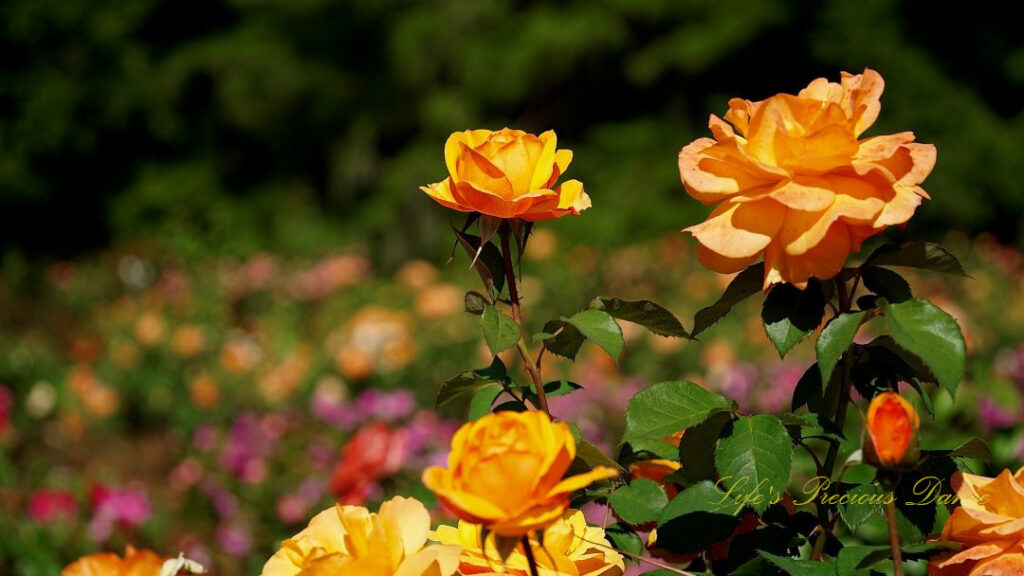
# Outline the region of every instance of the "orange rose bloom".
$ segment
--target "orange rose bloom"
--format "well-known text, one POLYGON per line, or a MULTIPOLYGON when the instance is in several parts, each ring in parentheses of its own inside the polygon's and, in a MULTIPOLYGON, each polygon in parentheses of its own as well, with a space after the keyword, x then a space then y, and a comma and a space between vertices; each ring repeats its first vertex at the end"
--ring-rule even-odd
POLYGON ((676 486, 670 483, 666 484, 664 481, 665 477, 681 469, 681 463, 666 459, 651 459, 633 462, 630 466, 631 477, 633 480, 641 478, 651 480, 662 486, 670 500, 678 494, 676 486))
POLYGON ((863 450, 865 461, 874 465, 886 468, 908 466, 916 463, 919 455, 919 440, 917 432, 920 426, 920 420, 913 406, 895 392, 883 392, 872 399, 868 409, 863 450))
POLYGON ((106 552, 93 554, 82 557, 66 567, 62 572, 62 576, 92 576, 96 575, 113 576, 158 576, 165 560, 150 550, 137 550, 128 545, 123 558, 114 553, 106 552))
POLYGON ((892 225, 906 223, 927 193, 919 185, 933 169, 937 154, 934 145, 916 143, 912 132, 858 139, 878 116, 884 83, 879 73, 867 68, 860 76, 843 73, 839 85, 819 77, 796 95, 780 94, 758 102, 732 98, 724 120, 712 114, 708 125, 715 138, 700 138, 682 149, 679 155, 680 175, 688 193, 703 204, 718 204, 706 221, 686 229, 699 241, 698 258, 708 268, 719 273, 734 273, 755 262, 763 254, 765 262, 764 289, 776 283, 790 283, 803 289, 811 275, 821 279, 832 278, 841 270, 849 254, 859 251, 862 241, 892 225))
POLYGON ((961 505, 953 511, 942 531, 942 539, 961 543, 964 547, 963 551, 933 560, 928 567, 929 576, 1015 576, 1024 574, 1024 467, 1015 474, 1005 469, 996 479, 957 472, 952 479, 952 484, 959 497, 961 505))
POLYGON ((570 214, 576 215, 592 205, 579 180, 568 180, 555 187, 556 181, 572 161, 572 151, 556 149, 556 134, 551 130, 537 136, 518 130, 505 128, 496 132, 485 130, 471 130, 453 133, 446 142, 444 154, 450 178, 420 188, 440 204, 463 212, 475 212, 499 218, 518 218, 530 221, 548 220, 570 214))
POLYGON ((462 426, 453 437, 447 469, 435 466, 425 470, 422 478, 425 485, 436 494, 441 502, 459 518, 484 526, 498 535, 508 537, 521 536, 546 527, 558 520, 568 508, 570 494, 598 480, 615 477, 617 473, 614 469, 603 467, 562 479, 576 455, 575 442, 567 424, 563 422, 553 423, 545 412, 537 411, 519 413, 504 411, 485 416, 462 426))

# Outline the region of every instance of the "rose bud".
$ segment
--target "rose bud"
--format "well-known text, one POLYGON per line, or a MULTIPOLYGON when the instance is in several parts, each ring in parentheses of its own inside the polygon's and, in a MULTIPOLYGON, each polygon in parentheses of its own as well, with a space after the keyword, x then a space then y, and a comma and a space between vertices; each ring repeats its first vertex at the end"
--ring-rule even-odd
POLYGON ((896 392, 885 392, 875 396, 869 407, 863 445, 864 460, 870 464, 883 468, 899 468, 913 466, 917 462, 919 455, 919 438, 917 432, 920 426, 920 420, 913 406, 896 392))

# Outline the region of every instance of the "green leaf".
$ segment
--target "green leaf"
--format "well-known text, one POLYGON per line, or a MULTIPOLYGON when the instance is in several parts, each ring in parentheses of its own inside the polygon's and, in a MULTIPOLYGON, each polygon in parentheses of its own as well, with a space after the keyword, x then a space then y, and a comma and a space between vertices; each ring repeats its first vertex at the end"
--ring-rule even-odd
POLYGON ((799 438, 819 438, 840 441, 845 439, 843 432, 836 424, 823 415, 812 412, 798 414, 792 413, 783 413, 776 415, 785 426, 798 428, 800 432, 799 438))
POLYGON ((793 393, 793 397, 790 410, 795 411, 802 406, 806 404, 811 411, 820 413, 823 409, 823 386, 818 364, 814 363, 804 373, 798 381, 793 393))
POLYGON ((937 244, 922 242, 913 242, 900 247, 890 244, 881 246, 865 261, 865 265, 884 266, 897 266, 924 269, 943 273, 968 277, 958 259, 945 249, 937 244))
POLYGON ((764 262, 753 265, 740 272, 730 283, 720 298, 713 304, 697 312, 694 319, 694 326, 689 338, 695 339, 701 333, 712 326, 725 316, 735 305, 762 290, 764 278, 764 262))
MULTIPOLYGON (((925 543, 902 545, 901 550, 904 561, 927 559, 935 555, 948 552, 961 550, 962 546, 954 542, 942 541, 934 541, 925 543)), ((864 555, 858 564, 859 568, 869 567, 881 561, 891 559, 891 549, 888 545, 871 547, 871 552, 864 555)))
POLYGON ((724 427, 731 421, 732 415, 727 412, 719 412, 712 415, 696 426, 690 427, 682 437, 678 449, 678 457, 682 466, 680 471, 689 481, 694 482, 701 480, 715 480, 717 476, 714 461, 716 444, 724 427))
POLYGON ((625 344, 621 329, 612 316, 606 312, 599 310, 589 309, 578 313, 566 320, 570 324, 576 328, 585 336, 603 349, 617 362, 623 351, 625 344))
POLYGON ((633 525, 638 525, 657 520, 663 510, 668 503, 667 495, 658 483, 648 479, 637 479, 628 484, 617 489, 608 496, 608 503, 621 519, 633 525))
POLYGON ((782 357, 792 348, 820 325, 824 317, 825 300, 820 283, 812 279, 803 291, 789 284, 778 284, 773 287, 766 298, 762 310, 762 318, 767 336, 782 357))
POLYGON ((486 297, 475 291, 470 291, 465 294, 464 301, 465 311, 475 315, 482 315, 489 303, 486 297))
MULTIPOLYGON (((565 380, 560 380, 556 381, 551 381, 544 384, 544 390, 547 397, 554 397, 566 395, 582 388, 579 384, 565 380)), ((528 397, 535 398, 536 394, 535 385, 531 382, 529 386, 528 397)))
POLYGON ((839 512, 844 522, 850 529, 854 530, 874 515, 883 513, 883 505, 885 493, 881 487, 873 484, 861 484, 852 487, 845 493, 849 498, 848 503, 839 505, 839 512))
POLYGON ((663 440, 681 430, 685 430, 702 422, 714 413, 734 409, 734 404, 722 396, 709 391, 692 382, 678 381, 669 381, 652 385, 636 394, 629 402, 626 412, 626 425, 624 440, 629 441, 642 439, 663 440))
POLYGON ((487 306, 480 317, 485 340, 492 353, 497 354, 516 345, 520 337, 520 329, 515 320, 508 316, 499 312, 494 306, 487 306))
POLYGON ((828 381, 831 377, 833 371, 842 354, 846 351, 853 342, 857 332, 867 312, 857 312, 841 314, 830 321, 823 330, 816 343, 816 354, 822 381, 828 381))
POLYGON ((605 529, 605 534, 607 539, 615 549, 627 552, 639 556, 643 554, 645 548, 643 540, 640 537, 628 524, 622 523, 609 524, 605 529))
POLYGON ((792 576, 836 576, 836 563, 834 559, 828 558, 822 561, 817 561, 798 559, 782 556, 777 556, 764 551, 758 551, 760 555, 786 573, 792 576))
POLYGON ((473 370, 464 372, 444 382, 441 386, 436 397, 435 406, 439 408, 453 401, 475 395, 483 389, 496 388, 501 389, 503 381, 507 378, 506 368, 499 358, 495 357, 490 367, 483 369, 473 370))
POLYGON ((740 520, 736 515, 742 507, 709 481, 701 481, 681 492, 663 509, 658 521, 657 545, 672 552, 681 553, 699 551, 722 539, 731 535, 740 520))
POLYGON ((902 302, 912 298, 911 288, 905 279, 898 274, 888 269, 874 266, 869 266, 862 269, 861 277, 866 288, 880 297, 885 297, 890 303, 902 302))
POLYGON ((480 237, 460 231, 452 226, 458 241, 472 261, 472 265, 489 291, 495 294, 500 293, 504 285, 505 279, 504 264, 502 256, 498 248, 492 242, 485 243, 481 249, 480 237))
POLYGON ((470 403, 468 415, 468 420, 472 421, 476 420, 490 412, 494 402, 503 391, 502 387, 497 384, 493 386, 486 386, 480 389, 474 394, 470 403))
POLYGON ((550 352, 573 361, 585 340, 585 336, 575 327, 562 320, 553 320, 546 323, 543 329, 543 333, 552 334, 554 335, 544 339, 544 346, 550 352))
POLYGON ((726 431, 718 443, 715 459, 717 469, 725 486, 749 497, 749 505, 759 514, 784 493, 788 484, 793 452, 790 437, 780 420, 773 415, 762 414, 753 416, 737 418, 726 431))
POLYGON ((605 311, 615 318, 641 325, 653 333, 663 336, 672 337, 687 337, 688 334, 678 319, 669 311, 663 307, 651 301, 646 300, 636 301, 629 301, 616 298, 596 298, 591 304, 591 308, 605 311))
POLYGON ((872 558, 881 550, 888 550, 889 546, 845 546, 839 553, 836 560, 836 576, 870 576, 871 572, 869 568, 879 561, 872 558))
POLYGON ((621 473, 627 472, 620 464, 605 454, 600 448, 588 441, 580 438, 576 443, 576 461, 583 463, 583 471, 588 471, 601 466, 609 467, 617 470, 621 473))
POLYGON ((970 440, 954 449, 950 452, 950 456, 957 457, 977 459, 989 463, 992 461, 992 453, 987 443, 983 440, 979 438, 971 438, 970 440))
POLYGON ((941 385, 948 390, 951 395, 955 394, 957 385, 965 370, 966 358, 965 342, 959 326, 954 318, 926 300, 914 299, 902 303, 883 305, 885 316, 893 339, 901 347, 920 358, 936 377, 941 385))

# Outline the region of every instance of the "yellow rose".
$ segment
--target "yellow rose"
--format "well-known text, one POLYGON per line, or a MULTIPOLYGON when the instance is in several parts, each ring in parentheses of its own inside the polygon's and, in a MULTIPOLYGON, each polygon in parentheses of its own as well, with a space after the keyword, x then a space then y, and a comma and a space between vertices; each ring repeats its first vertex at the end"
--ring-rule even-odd
POLYGON ((305 529, 283 543, 281 549, 264 565, 262 576, 332 576, 338 574, 349 576, 449 576, 456 571, 460 549, 452 546, 425 546, 430 529, 430 517, 422 503, 412 498, 395 497, 381 505, 379 513, 371 513, 365 507, 337 505, 322 512, 313 518, 305 529))
POLYGON ((556 150, 556 134, 550 130, 538 136, 505 127, 500 131, 474 130, 453 133, 446 142, 444 154, 450 178, 420 188, 441 205, 460 211, 479 213, 503 219, 516 218, 531 221, 547 220, 570 214, 575 216, 592 205, 579 180, 568 180, 555 187, 557 180, 572 160, 572 151, 564 149, 556 150))
POLYGON ((517 412, 504 411, 488 415, 462 426, 453 437, 447 468, 431 467, 423 472, 423 482, 458 518, 482 525, 498 535, 508 537, 521 536, 546 527, 558 520, 568 507, 571 493, 601 479, 616 477, 616 470, 600 467, 589 472, 562 479, 576 454, 575 440, 565 422, 554 423, 543 411, 517 412))
POLYGON ((698 257, 707 268, 720 273, 736 273, 763 256, 765 263, 764 289, 783 281, 804 288, 810 276, 825 280, 836 276, 850 254, 859 251, 862 240, 909 219, 927 194, 919 185, 933 169, 937 154, 933 145, 915 143, 912 131, 858 139, 877 119, 884 82, 878 73, 867 68, 862 75, 842 74, 841 84, 816 79, 797 95, 780 94, 759 102, 732 98, 724 120, 712 114, 708 125, 715 138, 701 138, 683 148, 678 157, 681 177, 688 193, 702 204, 718 204, 705 222, 685 229, 699 241, 698 257))
POLYGON ((953 511, 943 528, 942 539, 961 543, 964 548, 960 552, 933 560, 928 567, 929 576, 1007 576, 1024 574, 1024 467, 1014 474, 1005 469, 996 479, 958 472, 952 477, 952 484, 960 499, 960 506, 953 511))
MULTIPOLYGON (((571 510, 544 530, 542 539, 530 541, 540 574, 546 576, 621 576, 624 571, 623 557, 606 542, 604 530, 598 527, 588 526, 582 511, 571 510)), ((462 548, 459 565, 458 574, 465 576, 478 575, 506 574, 510 576, 530 576, 529 565, 521 544, 503 561, 498 553, 496 538, 490 534, 485 545, 481 542, 482 531, 481 526, 460 520, 458 527, 441 526, 431 535, 431 539, 447 545, 454 545, 462 548)))

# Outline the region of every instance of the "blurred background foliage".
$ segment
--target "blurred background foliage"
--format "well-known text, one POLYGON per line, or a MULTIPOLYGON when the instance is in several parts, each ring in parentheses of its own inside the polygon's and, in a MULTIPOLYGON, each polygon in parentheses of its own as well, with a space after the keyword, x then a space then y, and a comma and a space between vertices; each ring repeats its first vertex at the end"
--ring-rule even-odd
POLYGON ((705 133, 708 113, 722 114, 731 96, 759 99, 781 91, 794 92, 815 77, 874 67, 887 79, 882 116, 872 134, 911 128, 941 150, 936 170, 925 185, 934 198, 912 222, 910 233, 949 228, 993 232, 1004 242, 1020 244, 1024 186, 1017 174, 1024 152, 1024 47, 1015 24, 996 3, 962 6, 891 0, 817 3, 746 0, 589 0, 536 3, 496 0, 411 2, 398 0, 216 0, 59 1, 9 0, 0 7, 0 235, 3 245, 29 254, 66 257, 119 240, 156 238, 187 258, 214 250, 240 255, 264 248, 309 255, 327 245, 371 239, 377 259, 392 266, 410 256, 434 255, 446 238, 448 213, 424 202, 415 187, 442 178, 441 146, 448 133, 470 127, 556 129, 563 144, 577 153, 571 176, 583 180, 597 207, 584 219, 559 225, 578 241, 608 246, 629 238, 652 238, 694 222, 706 210, 685 196, 675 168, 675 150, 705 133))

